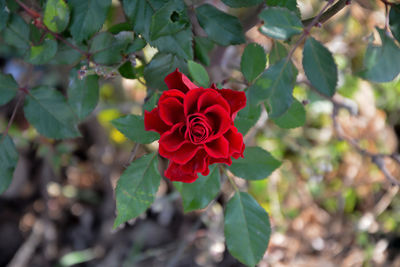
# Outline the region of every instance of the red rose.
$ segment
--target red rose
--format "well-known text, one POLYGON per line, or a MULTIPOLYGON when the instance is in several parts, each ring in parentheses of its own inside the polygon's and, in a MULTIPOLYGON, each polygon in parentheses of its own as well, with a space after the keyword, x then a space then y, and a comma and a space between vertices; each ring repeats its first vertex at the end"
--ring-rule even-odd
POLYGON ((165 172, 165 176, 172 181, 178 181, 190 183, 196 180, 199 172, 207 176, 209 172, 208 165, 215 163, 221 163, 232 164, 231 156, 235 158, 243 157, 244 145, 242 135, 233 124, 234 119, 238 111, 246 106, 246 97, 244 93, 227 89, 217 89, 214 84, 206 89, 195 85, 183 74, 178 69, 164 78, 169 90, 163 92, 158 102, 158 106, 149 112, 145 111, 144 121, 146 130, 158 132, 161 136, 159 142, 159 151, 160 155, 170 160, 169 166, 165 172))

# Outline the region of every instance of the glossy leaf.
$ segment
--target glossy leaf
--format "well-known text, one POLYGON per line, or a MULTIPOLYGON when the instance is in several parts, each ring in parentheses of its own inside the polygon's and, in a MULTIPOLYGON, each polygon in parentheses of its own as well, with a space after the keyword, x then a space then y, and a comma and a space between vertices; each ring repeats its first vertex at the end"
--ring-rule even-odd
POLYGON ((47 0, 45 8, 43 21, 47 28, 54 32, 58 33, 64 31, 68 25, 70 16, 70 11, 68 6, 65 2, 64 0, 47 0))
POLYGON ((241 70, 243 74, 247 81, 252 82, 257 76, 263 72, 266 66, 266 55, 264 51, 263 47, 255 43, 254 43, 247 45, 243 53, 240 66, 241 66, 241 70))
POLYGON ((246 135, 249 130, 255 125, 259 118, 261 114, 261 106, 248 103, 243 109, 239 111, 236 118, 235 119, 234 124, 238 130, 241 134, 246 135))
POLYGON ((84 40, 86 40, 94 34, 101 29, 105 21, 107 13, 111 5, 111 0, 93 0, 89 1, 75 0, 69 0, 68 3, 71 8, 72 18, 70 28, 71 33, 73 37, 77 42, 81 42, 84 40))
POLYGON ((244 152, 244 158, 234 159, 232 161, 232 165, 228 167, 231 172, 237 176, 247 180, 259 180, 267 178, 269 175, 281 165, 281 162, 274 158, 270 153, 259 147, 247 147, 244 152))
POLYGON ((0 171, 1 169, 0 176, 0 194, 4 193, 7 189, 11 183, 13 176, 18 160, 18 153, 14 144, 12 140, 8 135, 4 137, 4 135, 0 133, 0 171))
POLYGON ((246 7, 253 6, 259 4, 260 4, 264 1, 262 0, 227 0, 222 0, 224 3, 225 4, 231 7, 235 8, 246 7))
POLYGON ((46 86, 40 86, 31 90, 25 99, 24 112, 25 116, 29 122, 31 124, 36 128, 39 133, 49 138, 59 139, 72 138, 80 136, 80 134, 77 128, 77 120, 76 116, 69 105, 67 103, 63 95, 59 92, 46 86))
POLYGON ((132 141, 143 144, 147 144, 152 142, 156 140, 160 137, 158 133, 151 131, 146 131, 144 127, 144 120, 143 116, 135 115, 127 115, 122 117, 121 117, 112 121, 113 126, 115 127, 123 134, 132 141))
POLYGON ((14 79, 10 74, 6 74, 0 73, 0 106, 1 106, 7 103, 13 99, 16 95, 19 87, 17 83, 14 79))
POLYGON ((7 26, 3 31, 3 40, 8 44, 14 46, 19 49, 24 50, 30 49, 29 48, 29 39, 28 39, 30 31, 29 27, 23 19, 19 16, 15 14, 12 14, 8 22, 7 26))
POLYGON ((133 53, 142 49, 147 45, 145 44, 147 44, 145 40, 137 36, 136 35, 132 43, 127 47, 126 52, 128 54, 133 53))
POLYGON ((212 49, 213 49, 214 45, 214 44, 209 38, 205 37, 196 36, 195 38, 194 36, 195 41, 195 45, 194 49, 195 57, 202 63, 207 66, 210 64, 209 54, 212 49))
POLYGON ((267 6, 272 7, 281 7, 286 8, 291 11, 295 12, 296 16, 297 15, 300 19, 301 17, 300 11, 297 5, 297 0, 266 0, 266 2, 267 6))
POLYGON ((184 212, 188 212, 200 209, 206 208, 211 201, 217 196, 220 190, 220 175, 218 166, 219 165, 215 164, 210 167, 210 172, 208 176, 204 176, 199 174, 199 178, 193 183, 188 183, 174 182, 174 186, 178 189, 182 197, 184 212))
POLYGON ((157 155, 153 153, 144 156, 134 161, 124 172, 118 181, 115 193, 116 194, 117 216, 114 223, 114 228, 125 222, 138 216, 146 210, 154 201, 156 193, 160 184, 161 177, 158 172, 157 167, 157 155))
POLYGON ((182 72, 187 73, 186 63, 182 60, 175 56, 171 54, 157 53, 153 58, 149 64, 145 67, 144 72, 144 76, 147 84, 150 88, 154 89, 163 90, 168 89, 164 82, 165 77, 172 72, 177 68, 182 72))
POLYGON ((107 32, 102 32, 94 37, 91 42, 90 47, 90 51, 93 55, 93 59, 96 63, 101 64, 114 64, 119 63, 122 59, 121 52, 122 48, 122 44, 116 40, 116 38, 111 34, 107 32))
POLYGON ((281 116, 274 119, 273 120, 278 126, 282 128, 289 129, 303 126, 305 122, 306 118, 306 114, 305 109, 302 103, 301 103, 297 100, 295 98, 290 108, 281 116))
POLYGON ((275 7, 271 7, 266 9, 261 12, 259 16, 265 22, 260 28, 260 32, 272 38, 282 40, 286 40, 295 35, 302 33, 303 29, 303 26, 299 18, 292 12, 284 8, 275 7))
POLYGON ((280 116, 291 106, 293 99, 292 94, 296 79, 297 74, 297 70, 290 61, 283 59, 269 67, 253 84, 249 89, 249 94, 250 102, 255 103, 266 100, 270 110, 269 115, 272 119, 280 116))
POLYGON ((183 59, 193 59, 192 38, 192 32, 190 27, 186 27, 185 29, 178 32, 172 35, 163 36, 155 40, 150 42, 151 45, 156 47, 161 52, 167 53, 171 53, 183 59))
POLYGON ((56 55, 58 46, 56 41, 52 39, 49 39, 44 41, 41 45, 36 46, 32 46, 30 47, 30 51, 28 61, 33 64, 38 65, 46 64, 47 63, 56 55))
POLYGON ((196 9, 196 15, 200 25, 205 31, 208 35, 210 39, 219 44, 223 46, 245 43, 245 38, 243 34, 243 29, 238 18, 221 11, 213 6, 208 4, 204 4, 197 8, 196 9))
POLYGON ((382 42, 382 46, 375 46, 369 43, 364 59, 364 70, 360 74, 361 77, 373 82, 388 82, 393 80, 400 72, 400 64, 397 63, 400 62, 400 48, 396 44, 393 39, 386 35, 385 31, 382 29, 377 29, 379 33, 382 42))
POLYGON ((209 77, 207 72, 205 68, 201 65, 193 61, 188 61, 188 69, 191 76, 196 83, 200 86, 206 88, 209 86, 209 77))
POLYGON ((84 120, 95 108, 97 106, 99 98, 99 91, 98 76, 94 75, 87 76, 81 79, 78 77, 76 68, 71 72, 68 90, 68 102, 80 121, 84 120))
POLYGON ((400 4, 396 4, 398 5, 391 5, 389 16, 389 23, 391 31, 394 37, 400 42, 400 4))
POLYGON ((257 203, 252 196, 244 192, 237 192, 229 201, 225 210, 224 227, 224 231, 227 247, 229 251, 234 257, 247 266, 255 266, 262 258, 268 246, 269 240, 270 240, 271 230, 268 213, 257 203))

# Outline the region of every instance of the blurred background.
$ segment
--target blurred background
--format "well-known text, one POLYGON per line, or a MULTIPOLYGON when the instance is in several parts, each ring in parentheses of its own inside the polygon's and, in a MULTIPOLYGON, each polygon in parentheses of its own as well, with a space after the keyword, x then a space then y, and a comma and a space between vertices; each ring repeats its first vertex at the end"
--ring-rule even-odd
MULTIPOLYGON (((61 142, 43 138, 26 122, 21 109, 17 112, 15 121, 9 132, 17 146, 20 157, 13 181, 6 193, 0 196, 0 266, 183 266, 242 266, 225 249, 223 229, 223 208, 232 193, 231 185, 224 183, 219 197, 205 210, 184 214, 179 194, 170 182, 163 180, 154 204, 146 213, 115 231, 111 231, 115 214, 114 186, 128 162, 134 144, 127 139, 111 125, 110 121, 125 114, 140 114, 146 97, 145 82, 117 77, 101 79, 100 102, 94 113, 79 127, 84 137, 61 142)), ((310 91, 302 82, 295 87, 294 96, 304 105, 306 112, 304 126, 289 130, 280 128, 264 114, 245 138, 247 146, 261 146, 283 161, 283 165, 266 180, 254 182, 235 179, 241 189, 249 191, 270 215, 273 229, 269 247, 260 266, 400 266, 400 199, 397 186, 392 186, 370 158, 362 155, 347 142, 336 135, 332 117, 334 110, 333 104, 310 91)), ((355 116, 345 109, 340 109, 335 120, 346 135, 359 142, 362 148, 373 153, 399 153, 400 119, 400 78, 390 83, 372 84, 357 77, 371 35, 377 37, 376 27, 384 28, 385 22, 385 6, 378 0, 353 0, 350 4, 319 28, 313 29, 312 35, 326 45, 334 54, 339 70, 338 94, 335 99, 357 111, 355 116)), ((33 66, 18 58, 18 52, 0 40, 0 69, 5 73, 11 73, 18 82, 32 87, 38 84, 50 85, 63 92, 67 90, 70 67, 57 65, 33 66)), ((213 82, 223 83, 226 88, 241 89, 245 86, 240 71, 240 60, 244 46, 216 47, 210 52, 211 63, 207 69, 213 82)), ((247 41, 260 43, 268 53, 274 42, 258 32, 259 23, 248 19, 257 17, 257 8, 229 9, 219 1, 208 1, 219 8, 226 10, 242 19, 246 32, 247 41)), ((304 19, 314 16, 325 2, 315 0, 299 0, 298 5, 304 19)), ((125 20, 119 0, 113 2, 104 29, 125 20)), ((0 129, 6 129, 16 101, 0 107, 0 129)), ((400 167, 392 159, 385 162, 388 171, 395 177, 400 178, 400 167)), ((156 143, 139 147, 138 156, 158 149, 156 143)), ((142 55, 149 60, 155 53, 155 49, 146 46, 142 55)), ((301 48, 294 55, 295 66, 301 67, 301 48)), ((26 1, 31 6, 35 6, 35 1, 26 1)))

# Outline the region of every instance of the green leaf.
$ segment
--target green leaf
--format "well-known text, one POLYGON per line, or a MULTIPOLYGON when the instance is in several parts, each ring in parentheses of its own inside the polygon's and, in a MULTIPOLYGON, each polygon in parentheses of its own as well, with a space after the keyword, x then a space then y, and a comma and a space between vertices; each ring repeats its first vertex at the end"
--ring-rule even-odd
POLYGON ((295 98, 294 101, 289 109, 281 116, 277 118, 273 119, 273 120, 278 126, 282 128, 289 129, 303 126, 305 122, 306 118, 306 114, 304 106, 297 100, 295 98))
POLYGON ((270 110, 269 117, 274 118, 281 116, 291 105, 293 100, 292 92, 295 84, 297 73, 297 69, 293 65, 291 61, 286 59, 282 59, 275 64, 270 66, 253 84, 249 89, 249 96, 250 102, 256 103, 262 101, 267 100, 270 110))
POLYGON ((47 63, 56 55, 57 51, 57 41, 50 39, 46 40, 44 40, 44 41, 41 45, 35 46, 31 46, 28 60, 31 64, 38 65, 46 64, 47 63))
POLYGON ((246 7, 253 6, 259 4, 263 2, 263 0, 245 0, 247 1, 239 0, 222 0, 224 3, 225 4, 231 7, 235 8, 246 7))
POLYGON ((104 64, 109 65, 119 63, 122 59, 121 52, 122 48, 122 44, 116 40, 116 39, 111 33, 107 32, 102 32, 97 35, 91 40, 90 48, 90 52, 92 53, 94 61, 99 64, 104 64))
POLYGON ((16 95, 19 87, 17 83, 12 76, 13 75, 0 73, 0 106, 1 106, 7 103, 13 99, 16 95))
MULTIPOLYGON (((389 16, 389 23, 391 31, 394 37, 400 42, 400 4, 396 4, 398 5, 391 5, 389 16)), ((0 29, 1 31, 1 27, 0 29)))
POLYGON ((205 68, 201 65, 193 61, 188 61, 188 66, 189 72, 194 81, 200 86, 206 88, 209 86, 209 77, 207 72, 205 68))
POLYGON ((395 43, 393 39, 386 35, 385 31, 381 29, 377 29, 379 33, 382 42, 382 46, 375 46, 369 43, 364 59, 364 70, 360 74, 361 77, 370 81, 375 82, 388 82, 393 80, 400 72, 400 64, 397 63, 400 62, 400 49, 395 43))
POLYGON ((0 176, 0 194, 4 193, 7 189, 11 183, 13 176, 14 171, 16 167, 18 160, 18 153, 12 140, 7 134, 4 138, 4 134, 0 134, 0 171, 1 169, 0 176))
POLYGON ((275 7, 275 6, 287 8, 289 10, 295 12, 296 16, 297 15, 300 19, 301 17, 300 11, 297 5, 297 1, 295 0, 266 0, 267 6, 271 7, 275 7))
POLYGON ((149 99, 145 102, 145 103, 143 107, 144 110, 150 111, 155 108, 161 95, 161 92, 157 91, 153 91, 151 92, 150 93, 150 98, 148 94, 149 99))
POLYGON ((220 190, 220 175, 218 166, 219 165, 215 164, 210 168, 210 172, 208 176, 204 176, 199 174, 199 178, 193 183, 188 183, 174 182, 174 185, 180 193, 182 197, 184 212, 189 212, 195 210, 206 208, 211 201, 217 196, 220 190))
POLYGON ((152 19, 153 14, 166 3, 169 1, 167 0, 123 0, 122 2, 125 13, 133 26, 133 30, 137 33, 141 34, 146 40, 150 40, 150 27, 152 19))
POLYGON ((243 136, 246 135, 249 130, 255 125, 259 118, 261 114, 261 106, 248 103, 243 109, 239 111, 236 118, 235 119, 234 125, 235 125, 239 132, 243 134, 243 136))
POLYGON ((117 216, 114 223, 114 228, 125 222, 138 216, 146 210, 154 201, 156 193, 160 184, 161 177, 158 172, 157 167, 157 155, 153 153, 144 156, 134 161, 124 172, 118 181, 116 189, 116 194, 117 216))
MULTIPOLYGON (((58 45, 57 53, 51 61, 51 63, 56 64, 62 64, 73 65, 77 64, 80 59, 81 59, 82 55, 81 53, 62 42, 61 41, 58 45)), ((77 45, 76 44, 70 37, 66 40, 75 45, 77 45)), ((82 45, 79 45, 80 49, 81 49, 86 52, 86 47, 82 45)))
POLYGON ((194 46, 195 57, 202 63, 207 66, 210 64, 209 53, 213 48, 214 46, 214 44, 209 38, 205 37, 196 36, 194 37, 195 41, 195 48, 194 46))
POLYGON ((29 27, 23 19, 19 16, 15 14, 12 14, 7 26, 4 30, 3 33, 3 40, 8 44, 14 46, 19 49, 24 50, 28 50, 29 48, 29 37, 30 31, 29 27))
POLYGON ((184 30, 180 31, 173 35, 163 36, 153 41, 149 42, 151 45, 156 47, 160 52, 171 53, 183 59, 193 59, 192 38, 192 32, 190 27, 188 27, 184 30))
POLYGON ((80 42, 86 40, 94 34, 101 29, 105 21, 107 13, 111 5, 111 0, 92 0, 88 1, 76 0, 69 0, 68 3, 71 8, 72 14, 72 18, 70 27, 70 31, 75 41, 80 42))
POLYGON ((227 247, 229 251, 234 257, 247 266, 255 266, 262 258, 268 246, 270 238, 271 230, 268 213, 261 207, 253 197, 247 193, 243 192, 237 192, 230 200, 225 208, 224 231, 227 247))
POLYGON ((237 176, 247 180, 259 180, 267 178, 271 173, 281 165, 281 162, 274 158, 270 153, 259 147, 247 147, 244 152, 244 158, 234 159, 232 161, 232 165, 228 167, 231 172, 237 176))
POLYGON ((204 4, 197 8, 196 9, 196 15, 200 25, 205 31, 211 40, 223 46, 233 45, 240 44, 245 42, 245 38, 243 34, 243 30, 242 26, 237 18, 226 13, 221 11, 213 6, 208 4, 204 4))
POLYGON ((182 72, 187 73, 186 63, 182 60, 175 56, 171 54, 157 53, 153 58, 149 64, 145 66, 144 73, 144 77, 148 86, 153 89, 164 90, 168 89, 164 82, 165 77, 172 72, 177 68, 182 72))
POLYGON ((282 59, 287 57, 288 53, 288 51, 286 47, 284 45, 277 41, 274 41, 274 43, 268 55, 269 63, 269 65, 272 65, 276 63, 282 59))
POLYGON ((145 44, 147 44, 145 40, 137 36, 135 36, 135 38, 132 43, 127 47, 126 52, 128 54, 133 53, 142 49, 147 45, 145 44))
POLYGON ((118 118, 112 121, 113 126, 119 130, 123 134, 132 141, 143 144, 147 144, 152 142, 156 140, 160 137, 158 133, 151 131, 146 131, 144 127, 144 119, 142 116, 134 115, 129 115, 118 118))
POLYGON ((330 97, 335 94, 338 77, 338 73, 336 64, 332 55, 328 49, 323 46, 323 45, 313 38, 309 37, 306 41, 303 52, 303 66, 305 73, 307 77, 311 83, 320 93, 330 97))
POLYGON ((268 8, 263 10, 259 16, 265 23, 259 28, 260 32, 272 38, 282 40, 287 40, 294 35, 300 34, 303 30, 303 26, 299 18, 292 12, 284 8, 277 7, 268 8))
POLYGON ((58 33, 64 31, 68 25, 69 22, 70 12, 68 5, 63 1, 65 0, 47 0, 44 13, 44 17, 43 21, 46 26, 52 31, 58 33))
POLYGON ((132 29, 132 25, 128 22, 123 22, 114 25, 109 28, 108 31, 109 32, 112 34, 117 34, 124 31, 131 31, 132 29))
POLYGON ((59 92, 46 86, 41 86, 35 88, 30 91, 25 100, 24 111, 25 116, 29 122, 31 124, 37 129, 39 133, 49 138, 59 139, 72 138, 80 136, 80 134, 77 128, 77 119, 71 108, 67 103, 63 95, 59 92))
POLYGON ((173 0, 175 1, 170 1, 154 13, 151 20, 150 31, 150 40, 154 41, 156 39, 162 36, 168 35, 172 35, 176 33, 185 29, 190 23, 189 17, 186 12, 184 3, 180 0, 173 0))
POLYGON ((262 72, 263 72, 266 66, 266 55, 263 48, 259 45, 255 43, 254 43, 247 45, 243 53, 240 66, 241 66, 241 70, 243 74, 247 81, 251 82, 262 72))
POLYGON ((5 28, 9 18, 10 14, 9 10, 7 9, 6 8, 6 4, 4 0, 0 0, 0 32, 5 28))
POLYGON ((118 68, 118 70, 121 76, 128 79, 135 79, 137 78, 136 74, 135 69, 130 61, 126 61, 122 66, 118 68))
POLYGON ((71 72, 68 90, 68 103, 71 107, 77 116, 80 121, 84 120, 95 108, 97 106, 99 98, 99 92, 98 75, 93 75, 87 76, 82 79, 78 79, 77 70, 73 69, 71 72))

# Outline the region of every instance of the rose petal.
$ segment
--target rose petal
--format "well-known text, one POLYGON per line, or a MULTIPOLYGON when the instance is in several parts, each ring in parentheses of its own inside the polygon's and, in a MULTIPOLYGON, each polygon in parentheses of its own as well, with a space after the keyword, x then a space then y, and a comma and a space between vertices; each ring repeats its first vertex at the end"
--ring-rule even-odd
POLYGON ((197 106, 197 110, 199 111, 203 111, 209 107, 217 104, 226 109, 229 114, 230 114, 230 107, 228 103, 223 96, 216 91, 211 89, 205 89, 203 94, 198 98, 197 106))
POLYGON ((150 131, 155 131, 161 134, 170 129, 170 126, 169 126, 162 121, 159 115, 159 111, 158 108, 154 108, 154 109, 149 112, 150 111, 145 111, 144 120, 145 130, 150 131))
POLYGON ((183 103, 183 98, 184 100, 185 94, 181 91, 176 89, 172 89, 163 92, 159 99, 159 102, 164 100, 168 98, 174 98, 178 100, 182 103, 183 103))
POLYGON ((179 123, 175 125, 171 128, 171 129, 163 134, 160 139, 159 142, 163 147, 163 148, 169 152, 173 152, 180 148, 184 143, 187 143, 184 136, 184 132, 182 132, 182 127, 184 127, 184 123, 179 123))
POLYGON ((184 122, 185 120, 183 104, 178 100, 175 98, 167 98, 162 101, 159 101, 158 105, 160 118, 167 124, 169 125, 173 125, 180 122, 184 122))
POLYGON ((179 147, 179 149, 173 152, 168 151, 163 143, 158 143, 160 144, 159 149, 159 154, 164 157, 172 160, 179 164, 185 164, 191 160, 195 155, 196 153, 201 147, 193 144, 187 141, 183 144, 183 145, 179 147))
POLYGON ((226 139, 226 138, 222 136, 219 138, 214 140, 214 141, 206 143, 204 146, 206 151, 208 155, 214 158, 224 158, 229 156, 229 143, 226 139))
POLYGON ((244 157, 243 156, 244 147, 243 138, 242 134, 238 132, 237 128, 235 126, 231 126, 231 127, 224 135, 224 137, 228 140, 229 144, 229 155, 232 155, 236 159, 240 156, 244 157))
POLYGON ((191 183, 195 181, 198 177, 198 174, 195 172, 184 172, 181 167, 182 166, 172 161, 171 160, 167 169, 164 173, 164 174, 169 180, 174 181, 178 181, 187 183, 191 183))
POLYGON ((204 172, 208 170, 208 165, 209 157, 205 151, 206 150, 200 149, 202 150, 198 150, 195 156, 187 163, 183 165, 181 165, 182 170, 185 172, 204 172))
POLYGON ((232 161, 230 157, 226 157, 228 158, 210 158, 209 163, 210 165, 216 163, 223 163, 228 165, 229 167, 232 163, 232 161))
POLYGON ((209 137, 210 141, 215 139, 219 137, 223 134, 229 129, 232 124, 232 121, 230 117, 228 112, 222 107, 219 105, 215 105, 206 109, 204 113, 208 119, 211 125, 210 125, 213 131, 213 135, 209 137))
POLYGON ((184 110, 185 116, 187 116, 198 111, 197 108, 197 102, 200 96, 204 93, 205 89, 203 88, 197 88, 191 90, 185 95, 184 104, 184 110))
POLYGON ((230 89, 216 89, 226 100, 229 104, 230 105, 232 121, 235 118, 238 111, 246 106, 246 96, 244 92, 235 91, 230 89))
POLYGON ((165 77, 164 81, 169 89, 177 89, 185 93, 192 89, 199 88, 195 84, 190 81, 188 77, 187 77, 177 69, 176 70, 165 77))

